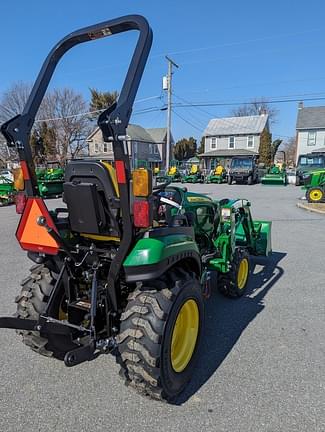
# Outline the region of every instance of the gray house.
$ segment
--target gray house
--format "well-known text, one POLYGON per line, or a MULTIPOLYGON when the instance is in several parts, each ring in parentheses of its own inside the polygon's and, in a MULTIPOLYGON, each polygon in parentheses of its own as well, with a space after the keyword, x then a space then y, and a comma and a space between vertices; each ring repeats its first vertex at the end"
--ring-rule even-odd
MULTIPOLYGON (((150 168, 163 167, 166 154, 166 145, 167 135, 166 128, 156 128, 146 129, 138 125, 130 124, 127 128, 127 136, 128 150, 130 157, 131 167, 133 168, 142 164, 142 161, 146 161, 150 168)), ((112 144, 103 141, 101 130, 97 127, 89 136, 87 140, 89 151, 89 156, 98 159, 104 159, 109 161, 113 161, 114 157, 112 149, 112 144)))
POLYGON ((303 154, 321 152, 325 154, 325 106, 313 107, 304 107, 302 102, 300 102, 298 108, 296 131, 297 135, 297 140, 296 163, 298 160, 299 156, 303 154))
POLYGON ((260 138, 264 131, 269 131, 268 114, 261 114, 263 115, 236 117, 210 119, 207 127, 204 132, 205 148, 204 153, 199 155, 204 161, 205 168, 210 170, 212 165, 216 160, 226 167, 230 164, 231 159, 235 156, 252 155, 258 155, 260 142, 260 138))

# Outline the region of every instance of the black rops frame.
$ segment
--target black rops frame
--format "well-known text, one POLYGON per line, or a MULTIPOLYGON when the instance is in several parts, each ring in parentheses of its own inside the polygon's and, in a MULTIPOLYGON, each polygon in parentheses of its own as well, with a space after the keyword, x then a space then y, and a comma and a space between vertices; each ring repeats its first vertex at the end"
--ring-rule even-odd
POLYGON ((5 137, 9 146, 13 146, 17 148, 20 160, 26 162, 29 179, 25 180, 25 190, 28 197, 37 196, 38 192, 35 170, 29 138, 35 118, 57 64, 66 52, 78 44, 120 33, 132 30, 139 30, 139 37, 118 100, 98 117, 98 125, 101 129, 105 141, 112 141, 115 161, 118 160, 124 162, 126 182, 119 182, 120 205, 122 217, 123 229, 120 245, 117 253, 111 264, 108 276, 107 289, 113 311, 117 309, 117 303, 115 283, 122 265, 131 245, 134 234, 130 211, 130 168, 129 157, 123 141, 125 137, 134 102, 152 44, 152 31, 146 19, 138 15, 128 15, 77 30, 63 38, 51 51, 44 62, 40 72, 37 78, 22 114, 15 117, 5 123, 1 127, 1 131, 5 137))

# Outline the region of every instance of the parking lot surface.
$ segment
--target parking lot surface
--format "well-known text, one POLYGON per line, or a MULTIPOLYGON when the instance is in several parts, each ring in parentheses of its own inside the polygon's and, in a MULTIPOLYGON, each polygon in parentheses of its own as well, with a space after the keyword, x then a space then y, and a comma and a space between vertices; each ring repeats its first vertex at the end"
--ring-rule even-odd
MULTIPOLYGON (((296 200, 303 194, 299 187, 205 185, 187 185, 192 190, 206 193, 215 198, 237 197, 251 199, 253 218, 273 220, 272 232, 273 254, 269 259, 253 259, 254 270, 247 295, 239 300, 224 299, 216 291, 206 305, 206 328, 200 361, 190 384, 174 405, 156 402, 140 396, 132 389, 125 387, 118 374, 118 368, 112 356, 100 356, 97 360, 69 369, 58 361, 39 356, 22 344, 14 331, 0 329, 0 431, 102 431, 106 430, 125 431, 227 431, 232 432, 325 431, 325 233, 325 217, 296 208, 296 200)), ((0 276, 1 290, 0 315, 15 313, 14 299, 19 290, 19 281, 27 275, 31 263, 16 241, 14 236, 19 218, 13 206, 0 208, 0 276)), ((60 200, 46 202, 53 208, 60 200)))

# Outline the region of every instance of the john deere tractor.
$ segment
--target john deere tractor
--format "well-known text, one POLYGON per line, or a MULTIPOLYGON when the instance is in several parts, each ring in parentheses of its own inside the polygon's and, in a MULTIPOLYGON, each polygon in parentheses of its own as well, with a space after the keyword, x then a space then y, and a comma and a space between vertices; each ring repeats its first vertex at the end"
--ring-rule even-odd
POLYGON ((56 162, 47 162, 45 167, 36 169, 36 173, 38 184, 39 192, 41 197, 45 198, 56 197, 62 196, 63 191, 64 175, 64 169, 56 162))
POLYGON ((211 174, 206 178, 207 183, 216 183, 220 184, 227 181, 227 177, 226 170, 223 166, 219 164, 213 169, 211 174))
POLYGON ((182 178, 182 183, 202 183, 204 182, 204 178, 203 174, 200 169, 198 164, 192 164, 190 169, 189 173, 182 178))
POLYGON ((0 175, 0 206, 3 206, 11 204, 14 202, 15 191, 14 188, 14 183, 7 177, 1 175, 1 172, 0 175))
POLYGON ((250 275, 250 255, 269 255, 271 251, 271 222, 252 220, 249 201, 243 200, 228 200, 214 201, 209 197, 165 184, 152 188, 152 175, 150 169, 140 168, 131 172, 126 132, 134 101, 151 46, 152 32, 146 20, 137 15, 123 17, 81 29, 69 35, 57 44, 46 59, 22 114, 6 122, 1 129, 9 144, 17 147, 24 178, 24 208, 16 234, 18 242, 34 264, 26 278, 22 281, 20 294, 16 297, 17 311, 15 317, 0 317, 0 327, 16 329, 25 344, 38 354, 57 358, 70 367, 92 360, 104 353, 113 353, 121 367, 125 381, 140 392, 153 398, 171 400, 182 391, 194 373, 199 354, 200 343, 204 338, 204 297, 208 298, 212 289, 218 289, 228 297, 240 297, 245 293, 250 275), (118 100, 99 115, 98 123, 105 141, 113 144, 114 165, 94 160, 74 160, 67 165, 63 187, 65 205, 49 212, 39 192, 29 139, 36 114, 56 66, 62 56, 75 45, 131 30, 138 30, 139 38, 118 100), (212 285, 210 275, 216 272, 216 282, 212 285))
POLYGON ((306 191, 306 198, 309 203, 321 203, 325 202, 325 170, 316 170, 304 175, 303 179, 304 183, 303 189, 307 190, 306 191))

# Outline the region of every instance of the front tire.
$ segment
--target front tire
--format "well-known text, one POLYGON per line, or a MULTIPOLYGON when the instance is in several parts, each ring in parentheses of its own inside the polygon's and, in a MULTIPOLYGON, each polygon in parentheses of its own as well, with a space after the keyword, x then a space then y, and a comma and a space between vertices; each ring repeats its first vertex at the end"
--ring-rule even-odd
POLYGON ((168 272, 166 276, 137 288, 129 297, 129 301, 125 310, 121 317, 121 326, 118 338, 119 350, 122 366, 122 373, 126 379, 126 383, 134 387, 141 393, 156 399, 172 400, 183 390, 193 375, 203 330, 204 316, 204 307, 200 283, 195 275, 178 268, 168 272))
POLYGON ((308 189, 306 193, 306 198, 309 203, 319 203, 323 202, 325 198, 325 194, 323 189, 319 187, 313 187, 309 189, 308 189))
POLYGON ((231 176, 229 174, 227 181, 228 185, 232 185, 232 181, 233 181, 231 176))
POLYGON ((250 274, 250 262, 249 255, 246 249, 242 248, 236 248, 234 254, 233 260, 231 264, 231 268, 229 272, 225 274, 219 275, 218 287, 219 291, 225 296, 234 298, 242 296, 245 292, 247 288, 250 274))

